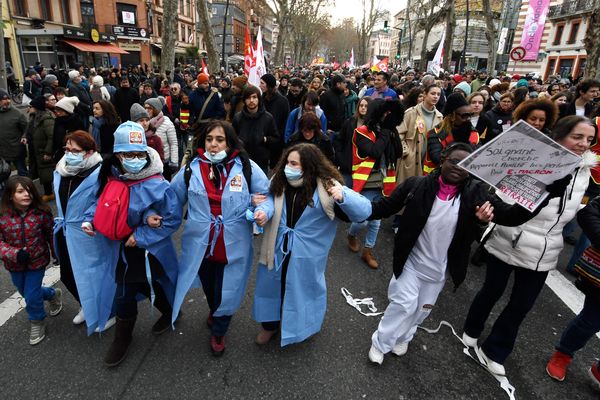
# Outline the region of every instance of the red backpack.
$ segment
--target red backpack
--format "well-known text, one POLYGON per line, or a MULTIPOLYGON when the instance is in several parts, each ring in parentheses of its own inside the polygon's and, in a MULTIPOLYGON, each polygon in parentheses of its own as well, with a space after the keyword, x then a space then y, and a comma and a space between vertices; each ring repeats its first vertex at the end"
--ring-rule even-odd
POLYGON ((155 178, 163 178, 158 174, 140 180, 132 181, 122 181, 113 177, 110 177, 100 196, 93 221, 94 228, 100 233, 112 240, 123 240, 133 233, 134 229, 129 226, 127 222, 129 203, 129 193, 130 187, 147 180, 155 178))

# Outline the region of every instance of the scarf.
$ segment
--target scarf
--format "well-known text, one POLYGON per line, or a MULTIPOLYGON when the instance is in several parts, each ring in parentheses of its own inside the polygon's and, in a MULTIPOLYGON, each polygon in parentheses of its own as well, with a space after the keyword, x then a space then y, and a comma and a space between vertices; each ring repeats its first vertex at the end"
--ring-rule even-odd
POLYGON ((442 200, 447 201, 451 199, 455 196, 458 191, 458 185, 454 185, 450 184, 444 182, 441 176, 438 178, 439 188, 439 189, 437 193, 437 197, 442 200))
MULTIPOLYGON (((259 262, 267 266, 268 270, 272 270, 274 266, 275 250, 275 246, 283 209, 284 207, 285 192, 274 198, 274 214, 270 221, 265 225, 263 238, 261 246, 259 262)), ((334 208, 334 201, 325 188, 320 178, 317 178, 317 189, 318 195, 323 211, 331 221, 335 218, 334 208)), ((335 185, 342 185, 338 182, 333 180, 335 185)))
POLYGON ((98 152, 94 152, 92 155, 87 158, 84 158, 84 162, 79 165, 75 166, 66 165, 65 156, 60 159, 56 166, 56 171, 63 177, 70 177, 75 176, 91 168, 95 167, 98 163, 102 162, 102 157, 98 152))
POLYGON ((155 129, 158 129, 160 125, 164 122, 164 116, 161 110, 156 116, 151 119, 150 120, 151 125, 155 127, 155 129))

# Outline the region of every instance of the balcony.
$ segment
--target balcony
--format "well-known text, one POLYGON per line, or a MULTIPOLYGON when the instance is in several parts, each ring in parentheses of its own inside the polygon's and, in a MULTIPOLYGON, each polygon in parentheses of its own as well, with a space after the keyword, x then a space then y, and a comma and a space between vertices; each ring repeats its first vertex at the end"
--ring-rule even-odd
POLYGON ((595 0, 578 0, 572 1, 567 0, 562 4, 553 6, 549 8, 548 14, 548 18, 552 20, 576 16, 591 12, 594 7, 595 0))

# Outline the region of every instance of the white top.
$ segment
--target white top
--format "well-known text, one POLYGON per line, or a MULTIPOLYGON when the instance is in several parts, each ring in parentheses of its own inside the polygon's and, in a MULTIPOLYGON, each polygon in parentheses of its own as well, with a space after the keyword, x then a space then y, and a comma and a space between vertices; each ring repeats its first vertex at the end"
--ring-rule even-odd
POLYGON ((576 115, 579 116, 585 116, 585 109, 584 105, 583 107, 577 107, 576 105, 576 115))
POLYGON ((416 273, 421 279, 432 282, 440 282, 446 280, 448 250, 455 233, 460 205, 460 197, 458 196, 450 200, 442 200, 436 196, 432 209, 425 226, 422 231, 405 264, 405 269, 409 269, 416 273))

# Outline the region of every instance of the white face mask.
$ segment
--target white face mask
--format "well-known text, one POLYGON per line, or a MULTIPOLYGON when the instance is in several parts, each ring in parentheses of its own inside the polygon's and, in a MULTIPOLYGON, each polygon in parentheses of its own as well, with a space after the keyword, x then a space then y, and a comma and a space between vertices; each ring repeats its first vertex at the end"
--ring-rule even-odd
POLYGON ((218 163, 224 160, 227 156, 227 151, 226 153, 225 149, 214 154, 209 153, 211 152, 205 151, 204 155, 207 159, 213 163, 218 163))

